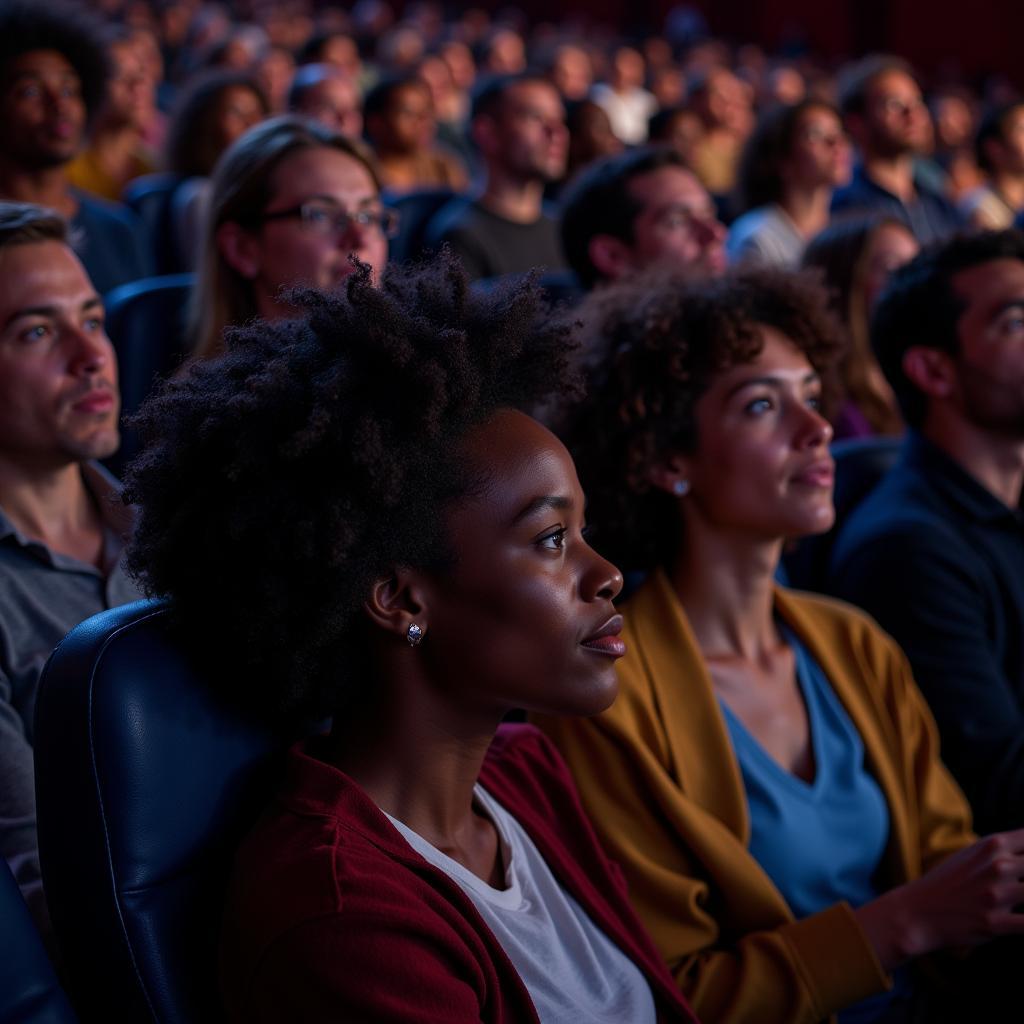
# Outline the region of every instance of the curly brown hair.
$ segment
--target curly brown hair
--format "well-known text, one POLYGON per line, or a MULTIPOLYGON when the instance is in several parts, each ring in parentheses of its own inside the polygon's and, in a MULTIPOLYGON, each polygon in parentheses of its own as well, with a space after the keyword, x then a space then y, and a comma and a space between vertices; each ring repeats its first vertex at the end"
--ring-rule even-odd
POLYGON ((719 279, 688 279, 671 272, 642 275, 594 294, 577 312, 583 324, 582 340, 592 368, 590 394, 579 407, 566 434, 588 502, 588 517, 594 529, 594 547, 628 571, 669 564, 675 551, 679 526, 677 509, 669 496, 650 484, 652 470, 671 452, 693 452, 698 444, 695 407, 717 374, 755 358, 764 344, 760 326, 773 327, 792 341, 824 379, 827 396, 832 369, 841 349, 841 336, 822 288, 807 277, 780 270, 751 268, 733 271, 719 279))
POLYGON ((458 553, 446 531, 444 510, 481 484, 460 453, 463 436, 499 409, 528 407, 557 389, 574 391, 576 375, 568 359, 575 344, 570 328, 550 323, 538 287, 528 280, 485 295, 472 294, 457 262, 448 253, 427 265, 390 272, 376 289, 365 265, 349 279, 344 295, 299 291, 290 298, 299 314, 293 321, 255 323, 228 332, 228 351, 164 385, 134 419, 149 444, 127 472, 126 500, 139 504, 139 523, 128 556, 130 568, 151 594, 168 595, 184 642, 218 664, 211 674, 226 695, 253 709, 315 717, 337 712, 373 682, 367 622, 361 610, 375 581, 391 575, 397 566, 442 570, 458 553))

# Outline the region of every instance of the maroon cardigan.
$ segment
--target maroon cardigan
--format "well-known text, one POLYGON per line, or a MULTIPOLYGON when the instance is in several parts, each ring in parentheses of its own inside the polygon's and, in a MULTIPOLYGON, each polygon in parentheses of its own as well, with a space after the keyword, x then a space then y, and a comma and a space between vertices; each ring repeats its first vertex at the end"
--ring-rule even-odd
MULTIPOLYGON (((310 755, 318 741, 312 740, 291 749, 284 789, 240 849, 228 897, 221 955, 222 989, 232 1022, 379 1022, 435 1024, 537 1022, 536 1011, 518 973, 468 897, 452 879, 417 855, 356 783, 336 769, 310 755)), ((486 756, 479 782, 521 823, 562 885, 648 979, 661 1022, 696 1020, 628 902, 621 871, 602 853, 563 761, 548 740, 530 725, 502 726, 486 756)))

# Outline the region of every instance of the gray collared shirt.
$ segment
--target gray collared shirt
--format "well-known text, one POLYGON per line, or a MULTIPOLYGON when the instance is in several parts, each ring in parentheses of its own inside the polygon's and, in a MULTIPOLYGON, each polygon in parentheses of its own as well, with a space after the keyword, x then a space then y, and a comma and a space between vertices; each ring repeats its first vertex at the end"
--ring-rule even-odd
POLYGON ((97 500, 105 527, 103 570, 47 548, 42 542, 23 536, 0 508, 0 854, 8 860, 38 920, 41 910, 38 860, 36 846, 33 768, 33 715, 39 675, 51 651, 74 625, 102 610, 140 598, 142 594, 124 572, 120 558, 132 524, 132 511, 119 502, 119 484, 97 464, 83 464, 82 473, 87 487, 97 500))

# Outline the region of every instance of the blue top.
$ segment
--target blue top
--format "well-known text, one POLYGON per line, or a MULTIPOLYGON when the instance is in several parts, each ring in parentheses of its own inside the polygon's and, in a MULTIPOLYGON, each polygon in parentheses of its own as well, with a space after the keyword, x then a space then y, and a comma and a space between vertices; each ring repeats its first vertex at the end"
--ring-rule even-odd
MULTIPOLYGON (((781 766, 759 743, 724 702, 720 703, 743 778, 751 825, 750 852, 773 881, 799 920, 844 900, 856 908, 879 894, 874 879, 888 841, 890 821, 885 797, 865 766, 863 741, 819 665, 790 630, 779 625, 794 653, 797 679, 807 709, 815 772, 813 781, 807 783, 781 766)), ((908 978, 897 976, 895 988, 867 999, 839 1014, 843 1024, 874 1020, 907 995, 908 978)))

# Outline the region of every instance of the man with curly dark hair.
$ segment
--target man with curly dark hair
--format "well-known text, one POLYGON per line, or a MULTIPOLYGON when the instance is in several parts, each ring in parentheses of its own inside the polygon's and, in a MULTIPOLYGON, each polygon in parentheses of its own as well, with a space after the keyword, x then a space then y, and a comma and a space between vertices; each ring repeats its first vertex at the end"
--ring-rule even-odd
POLYGON ((592 550, 583 537, 583 499, 569 455, 553 435, 518 409, 571 384, 568 331, 545 323, 533 285, 477 297, 450 258, 372 284, 368 265, 348 280, 344 295, 309 292, 292 297, 298 318, 231 331, 226 356, 194 365, 153 399, 139 416, 151 445, 130 472, 129 494, 142 508, 131 563, 154 592, 171 596, 181 638, 207 661, 223 696, 256 714, 333 716, 332 732, 293 747, 283 791, 242 846, 228 900, 222 945, 223 987, 232 1021, 329 1019, 391 1021, 694 1020, 629 906, 615 871, 597 846, 561 762, 535 729, 498 724, 515 707, 583 715, 605 708, 614 696, 614 659, 623 653, 612 601, 622 585, 617 570, 592 550))
POLYGON ((566 757, 595 826, 626 874, 634 904, 697 1013, 719 1023, 813 1024, 847 1012, 862 1021, 997 1019, 1007 987, 970 985, 938 995, 912 961, 941 949, 978 946, 999 935, 1024 933, 1020 888, 1002 881, 1024 877, 1024 831, 976 839, 967 803, 939 759, 934 725, 898 645, 853 606, 779 587, 773 578, 784 540, 827 530, 833 523, 831 429, 821 413, 822 376, 838 353, 824 292, 783 271, 751 270, 712 282, 645 282, 607 291, 592 325, 613 353, 603 385, 598 386, 576 443, 598 549, 653 570, 622 608, 628 654, 617 663, 621 691, 611 708, 592 718, 539 719, 566 757))
POLYGON ((120 284, 149 274, 152 260, 142 226, 129 210, 73 189, 68 182, 67 167, 82 147, 87 122, 96 112, 104 96, 108 67, 100 27, 84 9, 56 0, 40 3, 33 0, 0 0, 0 197, 47 206, 67 217, 79 235, 79 254, 93 283, 101 294, 120 284))

